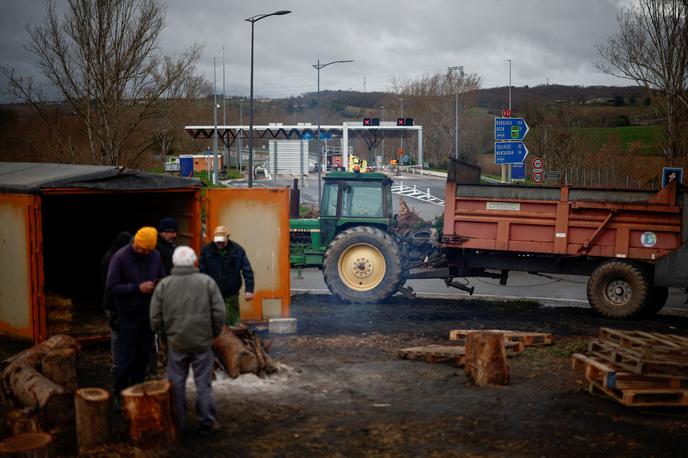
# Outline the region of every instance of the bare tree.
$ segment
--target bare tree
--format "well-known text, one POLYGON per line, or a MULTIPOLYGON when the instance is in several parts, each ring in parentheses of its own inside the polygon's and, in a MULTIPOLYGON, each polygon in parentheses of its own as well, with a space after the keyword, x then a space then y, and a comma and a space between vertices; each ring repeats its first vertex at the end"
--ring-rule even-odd
POLYGON ((459 157, 475 163, 475 153, 480 151, 480 145, 470 142, 480 142, 480 138, 474 136, 462 135, 462 127, 465 123, 466 111, 471 105, 473 95, 480 86, 480 77, 475 74, 460 74, 448 71, 423 76, 415 80, 393 80, 393 86, 398 95, 403 96, 407 108, 406 113, 412 113, 419 124, 423 123, 425 157, 435 165, 445 164, 454 149, 455 135, 455 99, 457 93, 459 97, 459 157))
MULTIPOLYGON (((151 136, 138 131, 145 122, 156 115, 161 98, 194 72, 194 65, 200 54, 200 47, 194 44, 178 58, 162 57, 158 49, 158 39, 164 27, 164 7, 156 0, 67 0, 62 16, 57 11, 54 0, 47 0, 46 15, 41 25, 27 28, 30 37, 27 47, 37 58, 42 75, 60 92, 84 124, 93 161, 105 164, 135 164, 140 161, 143 153, 152 145, 151 136)), ((14 93, 36 107, 41 103, 40 96, 33 88, 31 79, 17 77, 12 70, 3 67, 2 71, 14 93)))
POLYGON ((688 26, 687 22, 688 0, 639 0, 633 5, 623 10, 619 17, 619 31, 608 39, 607 43, 597 48, 603 61, 597 64, 598 69, 608 74, 629 79, 646 88, 655 99, 655 106, 660 108, 665 119, 666 139, 663 146, 664 154, 670 163, 685 163, 688 140, 685 132, 688 125, 688 104, 686 100, 686 91, 688 80, 688 26))

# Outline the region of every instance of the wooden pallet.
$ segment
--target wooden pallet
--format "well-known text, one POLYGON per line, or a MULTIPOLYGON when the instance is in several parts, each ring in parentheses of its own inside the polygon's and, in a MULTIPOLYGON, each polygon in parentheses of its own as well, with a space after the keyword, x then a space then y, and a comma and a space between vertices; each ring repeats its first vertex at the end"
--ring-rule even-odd
MULTIPOLYGON (((459 345, 446 345, 432 344, 423 346, 400 349, 398 352, 398 357, 404 359, 419 360, 431 363, 450 362, 462 366, 465 364, 465 346, 459 345)), ((505 342, 505 348, 508 356, 513 356, 522 352, 525 347, 521 342, 505 342)))
POLYGON ((588 391, 592 393, 602 393, 610 397, 623 405, 637 407, 656 407, 661 406, 684 407, 688 406, 688 382, 682 379, 647 376, 643 376, 633 373, 619 371, 614 367, 606 362, 580 354, 574 354, 572 358, 572 366, 575 371, 583 370, 588 386, 588 391))
POLYGON ((655 333, 640 331, 624 331, 608 328, 600 328, 599 333, 599 340, 605 341, 616 344, 621 347, 640 352, 655 354, 663 354, 688 357, 688 337, 681 336, 670 334, 655 333))
POLYGON ((623 346, 617 341, 609 341, 597 339, 591 339, 588 350, 590 354, 631 372, 636 374, 673 377, 688 378, 688 359, 681 355, 674 355, 643 350, 638 347, 627 347, 623 346))
POLYGON ((527 332, 504 330, 468 330, 459 329, 455 330, 451 330, 449 334, 449 339, 453 341, 464 341, 468 333, 477 331, 484 332, 498 332, 504 334, 505 342, 521 342, 526 347, 531 346, 552 345, 554 341, 553 335, 550 333, 527 332))

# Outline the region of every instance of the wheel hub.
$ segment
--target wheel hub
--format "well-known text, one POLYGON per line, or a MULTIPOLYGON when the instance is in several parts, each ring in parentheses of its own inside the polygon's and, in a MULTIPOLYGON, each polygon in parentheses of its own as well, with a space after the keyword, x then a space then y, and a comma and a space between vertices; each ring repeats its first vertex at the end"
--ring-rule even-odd
POLYGON ((618 305, 622 305, 627 304, 631 297, 631 288, 629 284, 625 281, 621 280, 616 280, 611 282, 610 282, 606 290, 608 298, 613 304, 618 305))
POLYGON ((339 276, 346 286, 357 291, 370 291, 379 285, 383 280, 386 270, 386 266, 384 257, 380 251, 374 246, 367 244, 357 244, 346 249, 339 258, 338 265, 339 276))

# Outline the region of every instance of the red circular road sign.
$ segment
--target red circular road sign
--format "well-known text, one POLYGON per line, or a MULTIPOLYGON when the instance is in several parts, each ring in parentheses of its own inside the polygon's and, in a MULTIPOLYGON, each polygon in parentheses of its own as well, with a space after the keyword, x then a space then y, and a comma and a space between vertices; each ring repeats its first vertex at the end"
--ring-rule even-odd
POLYGON ((540 183, 543 181, 544 177, 542 173, 538 172, 534 173, 533 172, 532 179, 535 183, 540 183))
POLYGON ((540 158, 535 158, 534 160, 533 158, 532 164, 533 168, 538 169, 542 169, 544 165, 544 161, 540 158))
POLYGON ((502 117, 511 118, 512 114, 512 110, 511 109, 503 108, 502 111, 502 117))

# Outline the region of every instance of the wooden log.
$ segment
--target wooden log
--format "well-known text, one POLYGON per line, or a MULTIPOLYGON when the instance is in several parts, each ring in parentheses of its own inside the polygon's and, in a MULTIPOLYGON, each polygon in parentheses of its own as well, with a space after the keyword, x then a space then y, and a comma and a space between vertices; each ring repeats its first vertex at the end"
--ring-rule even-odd
POLYGON ((509 383, 509 372, 508 368, 503 334, 498 332, 472 332, 467 334, 465 347, 466 357, 465 372, 470 382, 478 386, 495 385, 505 385, 509 383))
POLYGON ((26 407, 21 409, 14 409, 8 412, 7 413, 5 421, 6 430, 12 435, 16 435, 28 432, 40 432, 41 428, 35 408, 26 407))
POLYGON ((7 454, 15 457, 36 458, 46 458, 52 456, 52 452, 51 448, 52 438, 50 434, 42 432, 28 432, 12 436, 0 442, 0 454, 7 454))
POLYGON ((122 391, 123 411, 129 423, 130 438, 134 446, 146 449, 163 449, 172 447, 178 443, 179 433, 172 414, 171 393, 171 383, 167 381, 149 381, 128 388, 122 391))
POLYGON ((76 390, 74 398, 75 408, 77 442, 79 447, 89 448, 107 443, 109 439, 110 425, 109 407, 110 395, 108 391, 98 388, 82 388, 76 390))
POLYGON ((73 403, 70 395, 65 389, 46 378, 32 367, 21 364, 11 364, 4 373, 6 384, 16 399, 28 407, 37 407, 40 411, 41 415, 49 425, 61 425, 73 420, 73 403))
MULTIPOLYGON (((254 354, 252 358, 249 351, 243 343, 232 331, 225 327, 220 335, 216 337, 213 343, 213 350, 216 355, 224 367, 228 375, 232 378, 237 378, 241 373, 245 373, 254 366, 253 360, 256 358, 254 354)), ((257 360, 254 365, 257 366, 257 360)))
POLYGON ((64 348, 51 351, 45 354, 41 362, 42 374, 46 377, 70 392, 74 392, 77 388, 77 352, 72 348, 64 348))
POLYGON ((55 335, 43 342, 14 355, 3 361, 6 363, 20 363, 31 366, 35 368, 39 367, 41 361, 45 354, 51 351, 59 349, 71 348, 78 352, 80 351, 81 347, 78 341, 72 337, 65 335, 55 335))

